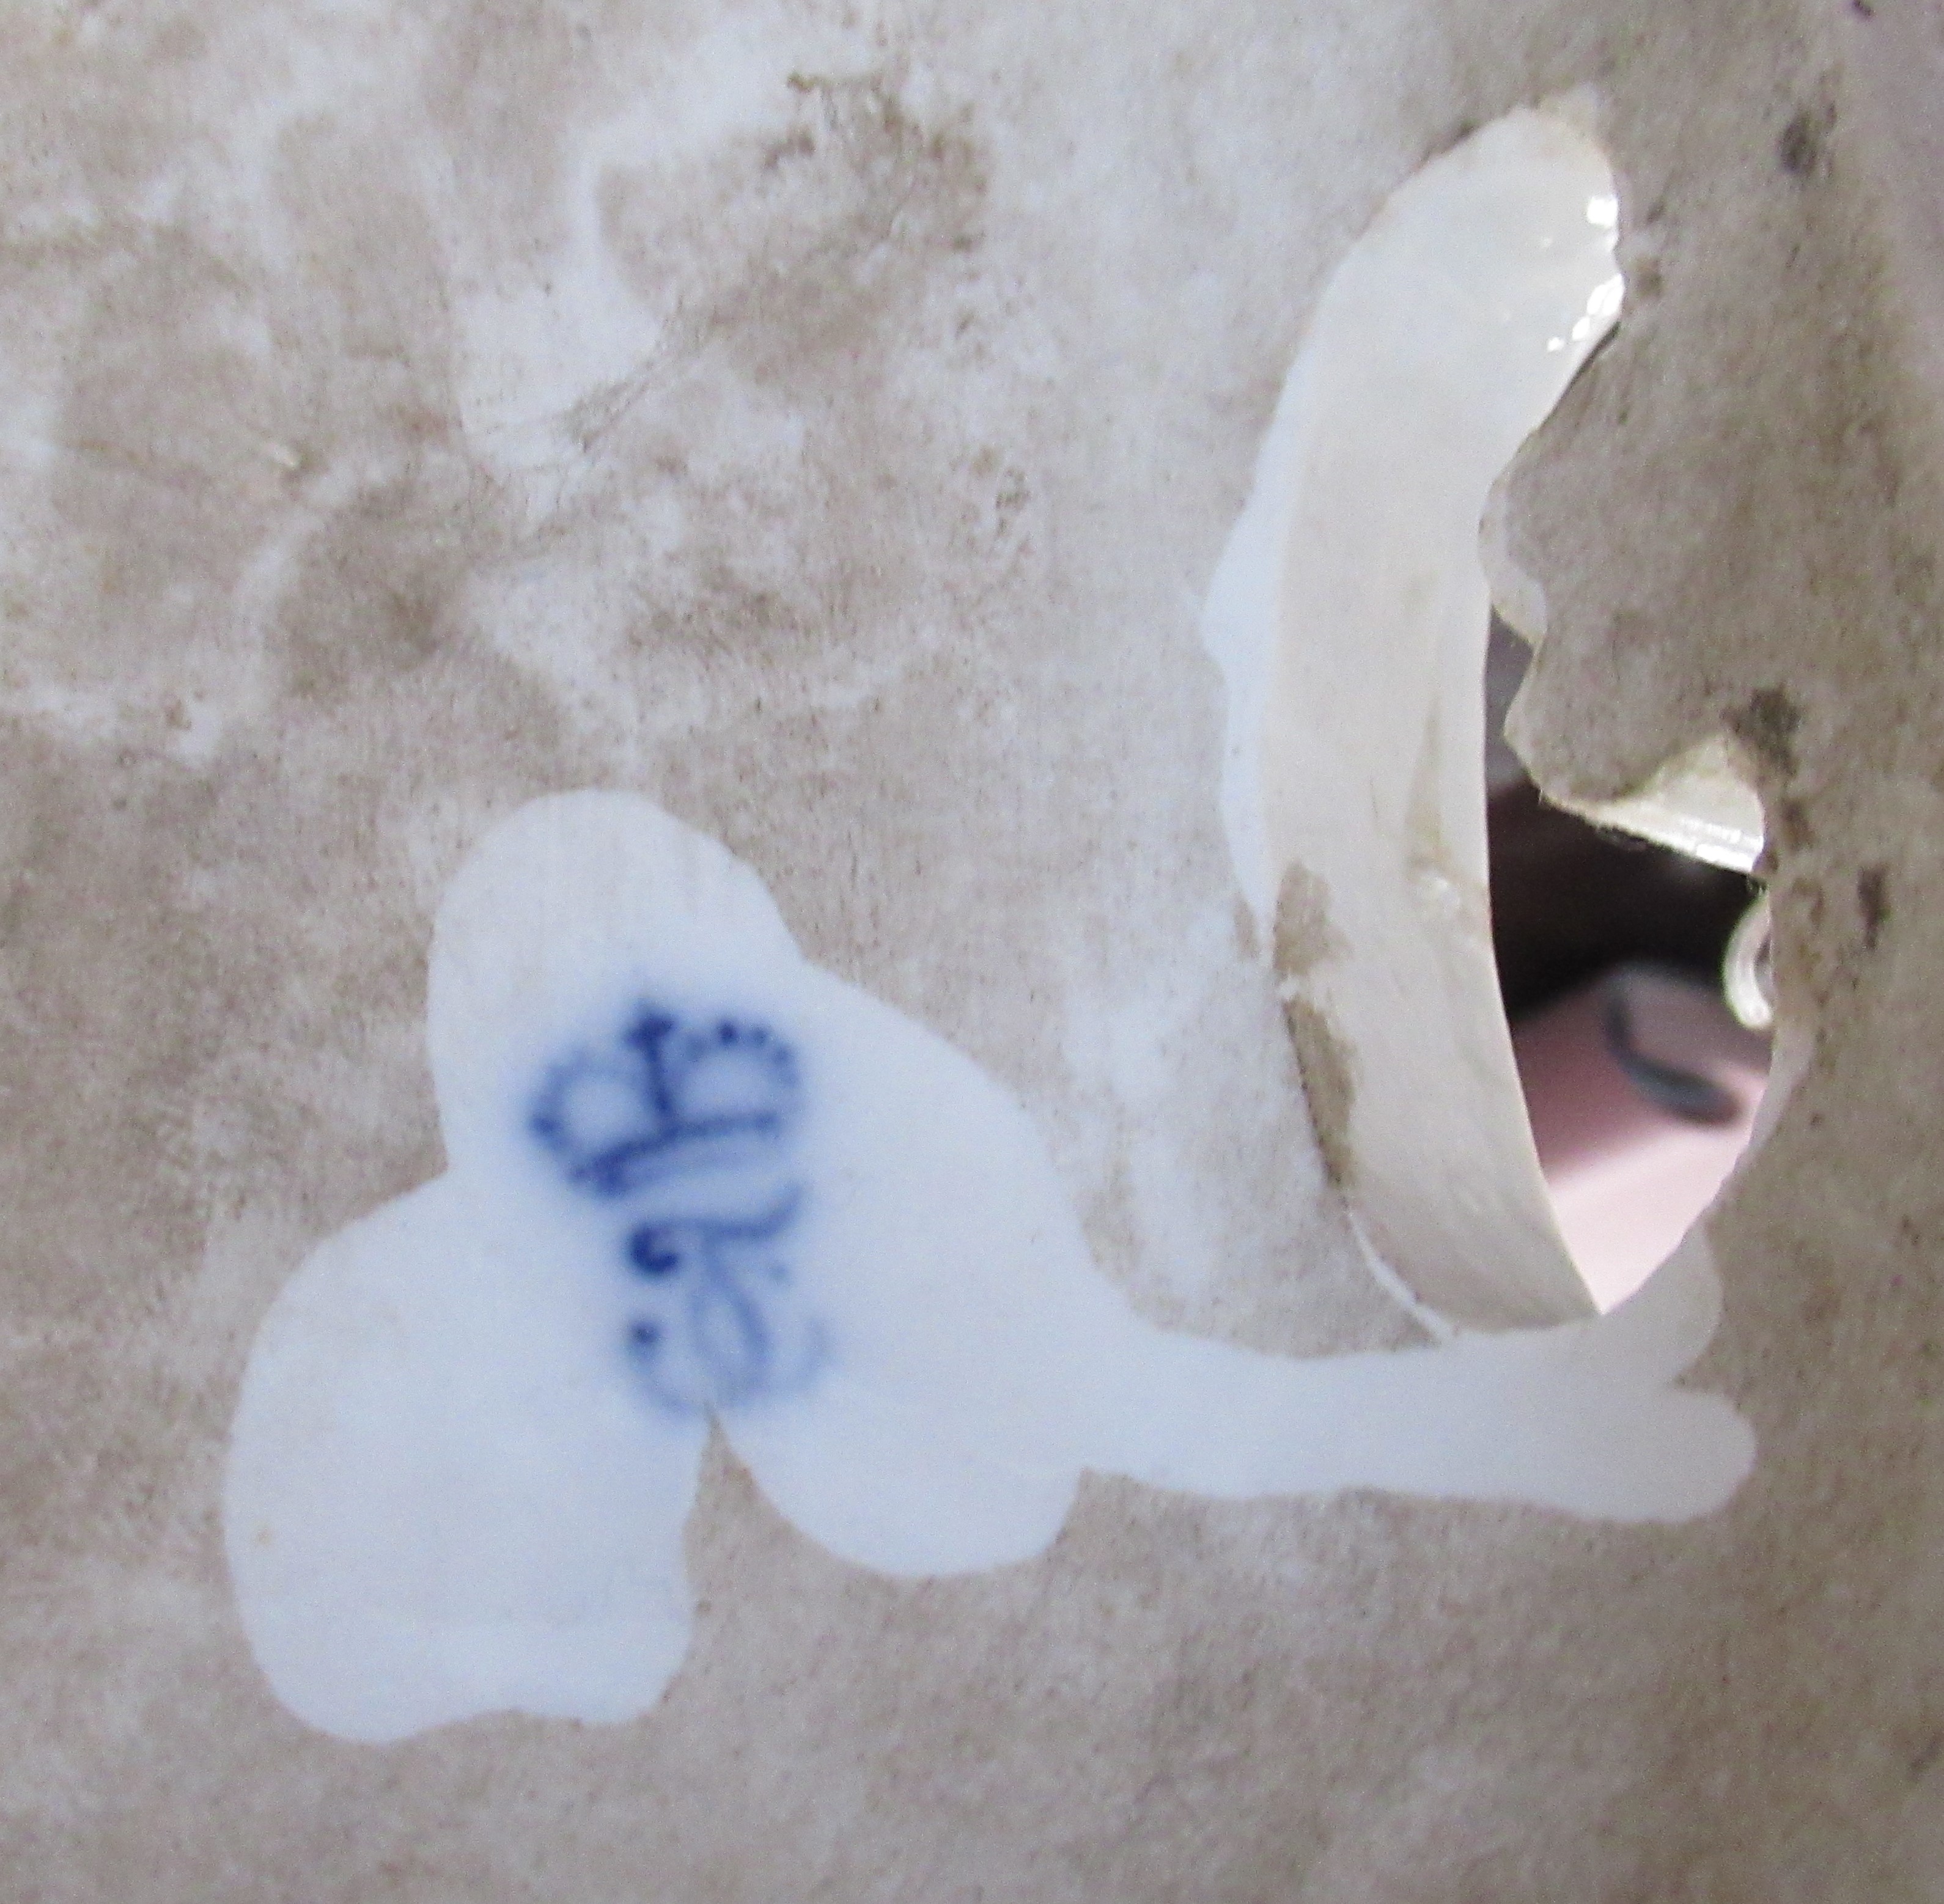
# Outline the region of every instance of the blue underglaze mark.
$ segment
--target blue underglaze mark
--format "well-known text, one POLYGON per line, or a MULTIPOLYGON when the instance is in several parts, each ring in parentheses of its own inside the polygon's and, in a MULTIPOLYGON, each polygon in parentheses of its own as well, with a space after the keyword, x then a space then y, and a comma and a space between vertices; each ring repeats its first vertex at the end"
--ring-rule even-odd
POLYGON ((722 1017, 694 1026, 666 1010, 645 1007, 608 1054, 580 1054, 555 1069, 532 1115, 533 1133, 558 1157, 574 1186, 598 1197, 619 1199, 672 1176, 757 1161, 774 1153, 789 1134, 799 1107, 800 1084, 794 1051, 763 1024, 722 1017))
POLYGON ((529 1118, 529 1130, 576 1191, 628 1208, 618 1252, 636 1289, 626 1344, 648 1394, 669 1410, 692 1414, 793 1392, 811 1380, 824 1358, 825 1331, 798 1299, 786 1244, 800 1213, 804 1191, 789 1175, 789 1152, 801 1108, 801 1083, 794 1050, 764 1023, 730 1017, 692 1020, 655 1004, 644 1005, 608 1050, 577 1053, 549 1074, 529 1118))
POLYGON ((802 1385, 821 1358, 821 1332, 789 1302, 790 1269, 780 1246, 798 1214, 794 1189, 769 1210, 746 1220, 703 1218, 653 1221, 632 1231, 626 1248, 631 1268, 647 1284, 629 1341, 651 1392, 664 1404, 686 1412, 743 1402, 802 1385))

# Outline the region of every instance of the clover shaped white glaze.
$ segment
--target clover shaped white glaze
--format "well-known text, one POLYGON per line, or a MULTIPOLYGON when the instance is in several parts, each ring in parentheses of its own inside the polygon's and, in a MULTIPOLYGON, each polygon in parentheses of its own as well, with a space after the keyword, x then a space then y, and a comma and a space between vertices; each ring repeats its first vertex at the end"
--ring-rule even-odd
POLYGON ((690 1623, 681 1534, 712 1421, 783 1515, 842 1559, 897 1576, 946 1574, 1029 1559, 1052 1542, 1086 1469, 1231 1500, 1367 1485, 1660 1519, 1706 1512, 1731 1491, 1751 1458, 1747 1430, 1724 1401, 1666 1387, 1712 1330, 1714 1283, 1696 1244, 1623 1311, 1597 1321, 1392 1353, 1286 1359, 1163 1330, 1142 1318, 1097 1267, 1033 1124, 1012 1097, 950 1044, 801 957, 759 880, 724 850, 637 797, 590 792, 535 801, 493 832, 455 880, 438 917, 430 974, 429 1046, 449 1168, 321 1244, 272 1307, 251 1358, 234 1427, 224 1506, 232 1577, 250 1643, 275 1689, 299 1717, 340 1737, 383 1741, 494 1709, 619 1721, 651 1708, 682 1661, 690 1623))

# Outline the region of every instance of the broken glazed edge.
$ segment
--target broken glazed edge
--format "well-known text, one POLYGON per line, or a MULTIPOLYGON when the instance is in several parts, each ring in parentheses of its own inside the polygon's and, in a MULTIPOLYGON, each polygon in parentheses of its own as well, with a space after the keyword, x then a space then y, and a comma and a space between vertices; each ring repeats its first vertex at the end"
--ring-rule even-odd
MULTIPOLYGON (((1613 258, 1619 195, 1580 95, 1550 106, 1515 110, 1431 161, 1395 193, 1325 287, 1278 403, 1250 499, 1211 586, 1202 632, 1228 690, 1223 814, 1237 874, 1278 984, 1321 1141, 1376 1270, 1432 1327, 1528 1327, 1588 1312, 1592 1300, 1555 1225, 1522 1098, 1492 954, 1485 831, 1484 663, 1491 601, 1479 546, 1500 475, 1619 316, 1623 286, 1613 258)), ((1718 743, 1595 817, 1744 869, 1759 847, 1759 809, 1718 743)), ((1498 574, 1532 632, 1543 631, 1543 598, 1500 561, 1498 574)))

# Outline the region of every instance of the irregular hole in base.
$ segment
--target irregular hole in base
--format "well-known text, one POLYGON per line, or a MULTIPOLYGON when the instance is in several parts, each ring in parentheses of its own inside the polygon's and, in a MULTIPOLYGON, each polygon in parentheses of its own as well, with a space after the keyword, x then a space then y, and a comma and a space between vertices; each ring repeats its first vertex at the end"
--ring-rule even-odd
MULTIPOLYGON (((1699 835, 1693 826, 1623 830, 1632 811, 1603 810, 1606 826, 1544 800, 1503 739, 1503 715, 1523 677, 1529 652, 1521 638, 1494 616, 1486 667, 1487 817, 1493 949, 1521 1087, 1555 1218, 1576 1266, 1601 1309, 1611 1309, 1638 1289, 1710 1204, 1746 1148, 1769 1073, 1771 1006, 1766 982, 1767 904, 1745 866, 1761 844, 1719 826, 1708 836, 1715 863, 1691 850, 1699 835)), ((1678 789, 1655 803, 1656 821, 1684 810, 1678 789)))
MULTIPOLYGON (((1223 810, 1235 869, 1272 961, 1322 1152, 1380 1272, 1415 1298, 1428 1324, 1496 1330, 1565 1322, 1616 1303, 1668 1254, 1739 1151, 1758 1090, 1762 1053, 1718 1007, 1718 956, 1750 894, 1647 848, 1596 844, 1589 869, 1599 903, 1574 903, 1542 853, 1534 894, 1555 911, 1553 940, 1591 940, 1556 970, 1512 980, 1522 1036, 1515 1050, 1498 974, 1512 964, 1506 890, 1518 852, 1503 822, 1523 815, 1535 853, 1549 836, 1601 837, 1524 789, 1488 819, 1485 758, 1500 731, 1485 691, 1492 610, 1480 543, 1500 475, 1619 317, 1619 189, 1594 136, 1589 101, 1578 95, 1499 119, 1428 162, 1397 189, 1324 287, 1277 408, 1249 501, 1213 582, 1202 629, 1229 690, 1223 810), (1648 1193, 1656 1219, 1619 1235, 1588 1213, 1602 1146, 1569 1118, 1576 1050, 1626 1096, 1613 1106, 1663 1120, 1684 1170, 1648 1193), (1595 929, 1627 915, 1630 875, 1689 888, 1680 944, 1595 929), (1573 985, 1592 987, 1576 1016, 1565 1009, 1573 985)), ((1718 740, 1598 820, 1715 857, 1744 848, 1760 813, 1718 740)), ((1527 625, 1544 628, 1540 592, 1507 565, 1494 580, 1527 625)))

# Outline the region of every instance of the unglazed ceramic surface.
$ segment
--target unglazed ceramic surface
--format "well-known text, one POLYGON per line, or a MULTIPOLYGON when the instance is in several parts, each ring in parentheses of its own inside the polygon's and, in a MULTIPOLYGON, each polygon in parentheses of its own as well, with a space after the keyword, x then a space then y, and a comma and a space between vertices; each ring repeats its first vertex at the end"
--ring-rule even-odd
MULTIPOLYGON (((9 5, 0 68, 0 1865, 5 1888, 49 1904, 296 1904, 568 1898, 1447 1904, 1447 1899, 1930 1900, 1944 1865, 1936 1078, 1944 1075, 1937 13, 1911 0, 1297 0, 1297 5, 9 5), (617 1578, 635 1586, 678 1537, 689 1604, 642 1598, 638 1653, 681 1667, 644 1715, 590 1724, 503 1708, 383 1746, 307 1724, 264 1674, 224 1540, 232 1426, 251 1407, 251 1355, 332 1251, 348 1278, 360 1239, 457 1220, 442 1189, 467 1167, 448 1111, 435 1011, 428 1066, 428 949, 496 829, 580 789, 646 801, 767 889, 807 971, 873 1002, 1030 1130, 1100 1279, 1155 1328, 1281 1366, 1424 1348, 1426 1330, 1372 1277, 1330 1179, 1284 1023, 1281 964, 1237 878, 1222 816, 1226 684, 1201 638, 1210 586, 1331 274, 1386 200, 1469 134, 1591 87, 1626 303, 1612 337, 1518 456, 1484 544, 1501 612, 1543 638, 1514 731, 1543 785, 1585 804, 1717 740, 1758 788, 1776 920, 1780 1087, 1758 1145, 1693 1240, 1719 1273, 1721 1308, 1706 1359, 1684 1378, 1749 1423, 1760 1459, 1721 1512, 1676 1527, 1352 1489, 1318 1498, 1207 1499, 1097 1470, 1012 1564, 917 1579, 838 1558, 691 1405, 747 1383, 737 1305, 777 1233, 725 1239, 696 1226, 763 1230, 783 1203, 675 1210, 648 1260, 713 1263, 707 1313, 592 1306, 624 1333, 636 1321, 708 1340, 627 1412, 551 1426, 591 1436, 585 1491, 537 1490, 529 1604, 545 1599, 557 1546, 612 1538, 617 1578), (697 1476, 617 1524, 599 1489, 660 1435, 697 1476)), ((676 1000, 657 1063, 722 1019, 780 1037, 803 1066, 779 1182, 804 1187, 814 1064, 767 1004, 676 1000)), ((529 1082, 616 1074, 638 1100, 647 1020, 589 1007, 529 1082)), ((583 1224, 590 1273, 632 1297, 622 1201, 576 1189, 531 1143, 564 1222, 583 1224)), ((476 1529, 470 1410, 519 1419, 457 1378, 471 1360, 434 1298, 430 1340, 454 1359, 446 1506, 476 1529)), ((585 1339, 527 1321, 530 1367, 570 1391, 585 1339)), ((518 1651, 487 1624, 456 1638, 454 1679, 498 1675, 518 1651)))

